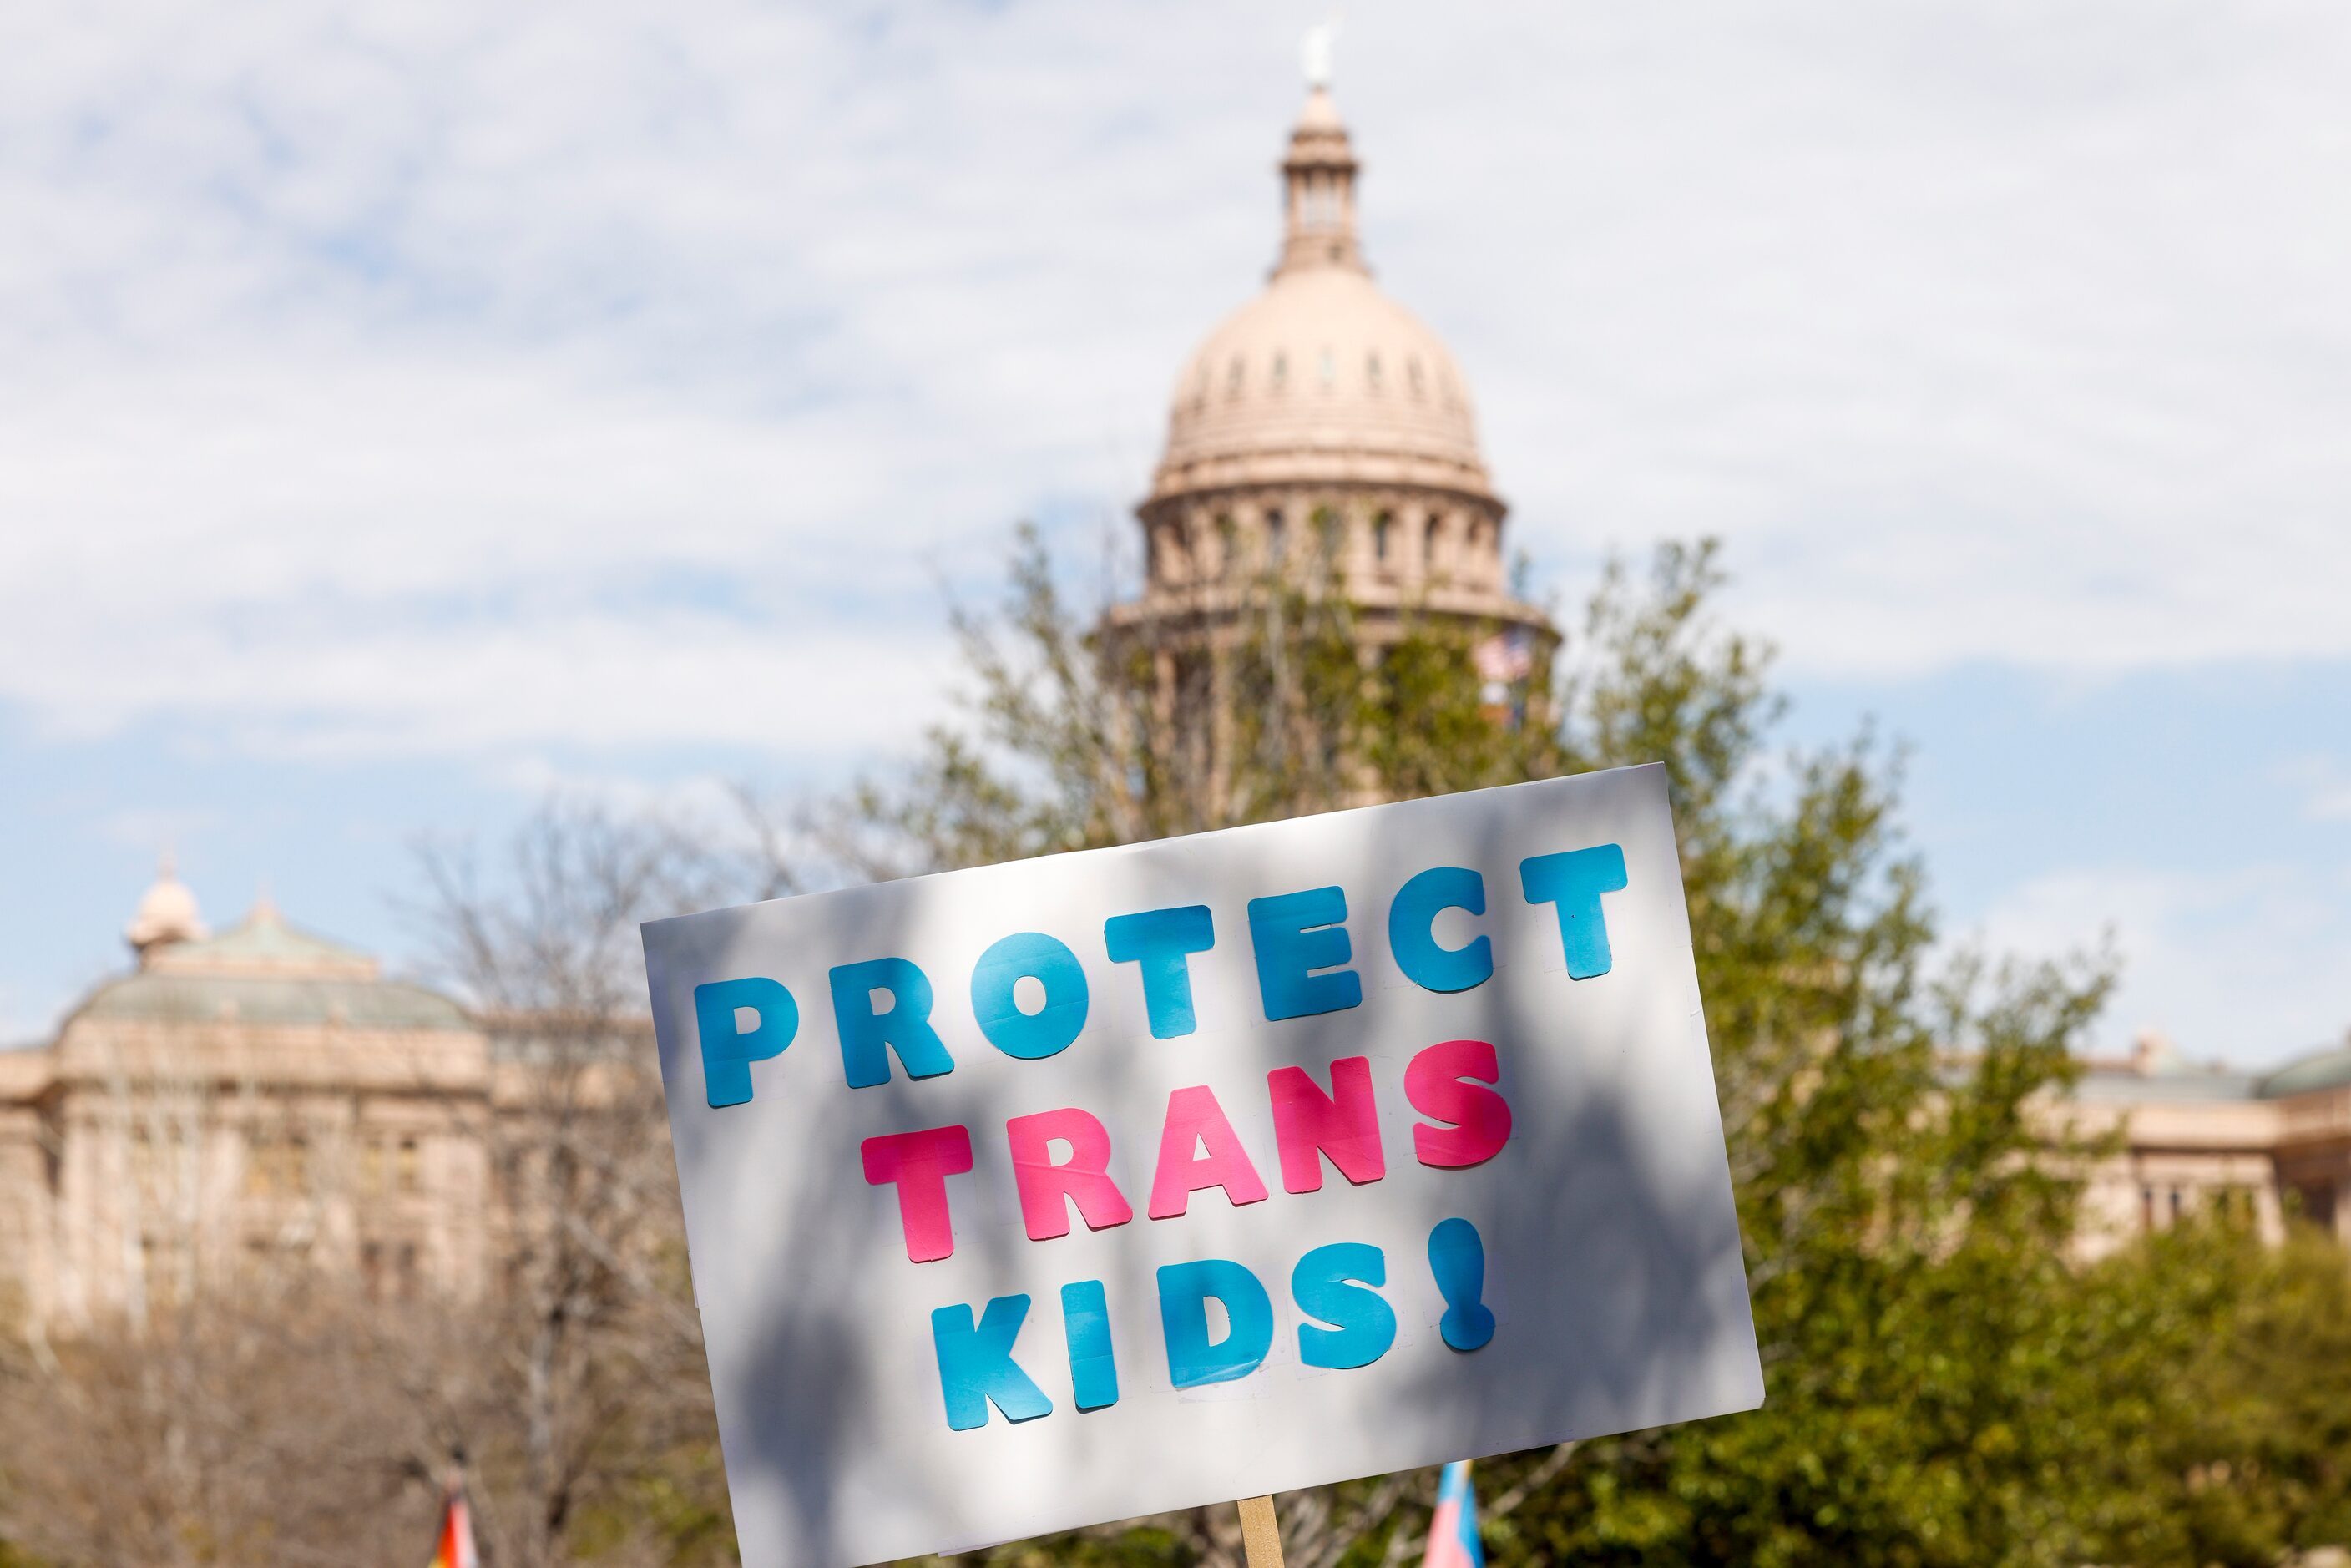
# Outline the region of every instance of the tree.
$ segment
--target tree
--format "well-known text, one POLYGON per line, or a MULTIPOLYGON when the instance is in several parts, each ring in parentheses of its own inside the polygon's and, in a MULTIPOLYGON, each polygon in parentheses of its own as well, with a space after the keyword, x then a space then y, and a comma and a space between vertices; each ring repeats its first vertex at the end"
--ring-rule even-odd
MULTIPOLYGON (((1489 1465, 1488 1525, 1497 1556, 1669 1562, 2083 1562, 2118 1539, 2090 1493, 2113 1428, 2105 1390, 2081 1365, 2114 1284, 2068 1265, 2076 1191, 2038 1103, 2067 1084, 2072 1046, 2106 993, 2104 965, 2000 966, 1969 955, 1938 967, 1923 867, 1899 834, 1899 765, 1865 731, 1841 747, 1780 751, 1769 650, 1717 620, 1723 574, 1713 545, 1660 549, 1645 579, 1614 565, 1597 587, 1560 681, 1537 673, 1514 725, 1483 699, 1467 630, 1424 620, 1370 661, 1353 657, 1341 613, 1301 614, 1271 585, 1240 661, 1259 669, 1344 667, 1318 699, 1322 751, 1393 798, 1639 762, 1663 762, 1669 782, 1771 1402, 1750 1416, 1585 1443, 1489 1465)), ((1169 764, 1199 749, 1171 726, 1142 658, 1071 612, 1036 536, 1023 533, 1002 611, 956 618, 973 685, 964 723, 937 731, 909 777, 862 791, 852 821, 902 869, 935 869, 1327 809, 1346 796, 1310 747, 1237 747, 1224 780, 1169 764)), ((1389 1560, 1426 1521, 1429 1490, 1416 1478, 1385 1478, 1284 1501, 1287 1543, 1313 1568, 1389 1560)), ((1150 1555, 1170 1542, 1200 1562, 1231 1559, 1212 1511, 1086 1549, 1150 1555)), ((1248 716, 1194 711, 1191 725, 1246 725, 1248 716)), ((1260 686, 1237 700, 1281 714, 1260 686)))
POLYGON ((653 819, 617 820, 598 810, 552 802, 514 836, 498 875, 481 877, 469 856, 427 847, 422 857, 432 898, 416 912, 438 951, 439 964, 491 1033, 496 1059, 491 1124, 484 1129, 502 1216, 501 1275, 476 1313, 481 1337, 461 1399, 446 1402, 448 1439, 476 1464, 476 1516, 496 1562, 537 1568, 579 1560, 679 1563, 723 1552, 727 1531, 698 1318, 693 1309, 664 1100, 646 1018, 639 922, 681 910, 774 895, 776 870, 755 855, 713 847, 653 819))
POLYGON ((2097 1485, 2105 1557, 2117 1561, 2268 1566, 2321 1548, 2351 1545, 2351 1277, 2343 1249, 2330 1238, 2298 1226, 2283 1248, 2264 1248, 2238 1217, 2206 1213, 2104 1263, 2083 1280, 2082 1315, 2093 1329, 2084 1353, 2110 1410, 2111 1449, 2097 1485))
MULTIPOLYGON (((135 1197, 165 1240, 150 1289, 131 1312, 52 1343, 0 1344, 0 1535, 56 1565, 358 1563, 427 1549, 442 1472, 454 1453, 465 1456, 486 1563, 501 1568, 592 1560, 617 1565, 723 1562, 730 1543, 697 1320, 693 1312, 661 1095, 644 1019, 635 926, 640 918, 771 892, 771 871, 753 850, 712 851, 665 827, 557 805, 523 827, 490 876, 455 852, 424 856, 432 900, 417 913, 494 1044, 487 1123, 475 1130, 494 1170, 495 1277, 477 1299, 379 1299, 362 1277, 293 1245, 199 1267, 195 1215, 221 1207, 183 1189, 203 1171, 185 1153, 251 1094, 126 1071, 109 1114, 123 1126, 135 1197)), ((289 1240, 310 1235, 303 1218, 347 1170, 317 1157, 255 1165, 315 1201, 289 1206, 289 1240)))
MULTIPOLYGON (((1471 649, 1494 628, 1432 615, 1407 617, 1399 637, 1366 650, 1334 572, 1262 580, 1215 652, 1213 680, 1192 628, 1150 624, 1109 628, 1071 610, 1039 534, 1022 528, 1010 561, 1010 591, 994 616, 956 606, 951 616, 968 682, 966 725, 934 728, 918 760, 902 779, 867 785, 820 823, 820 841, 852 874, 908 874, 1152 839, 1329 810, 1374 798, 1440 793, 1557 773, 1562 761, 1557 737, 1541 724, 1498 722, 1484 702, 1471 649), (1164 667, 1179 662, 1199 673, 1166 679, 1164 667)), ((1549 673, 1539 670, 1518 700, 1532 715, 1550 711, 1549 673)))

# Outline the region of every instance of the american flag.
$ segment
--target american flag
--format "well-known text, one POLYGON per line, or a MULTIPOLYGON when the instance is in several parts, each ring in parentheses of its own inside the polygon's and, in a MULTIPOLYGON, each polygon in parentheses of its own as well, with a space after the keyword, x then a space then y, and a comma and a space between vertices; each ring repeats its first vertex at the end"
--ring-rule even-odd
POLYGON ((1473 649, 1473 662, 1481 682, 1509 685, 1526 679, 1531 674, 1533 658, 1532 636, 1525 627, 1515 627, 1483 640, 1473 649))

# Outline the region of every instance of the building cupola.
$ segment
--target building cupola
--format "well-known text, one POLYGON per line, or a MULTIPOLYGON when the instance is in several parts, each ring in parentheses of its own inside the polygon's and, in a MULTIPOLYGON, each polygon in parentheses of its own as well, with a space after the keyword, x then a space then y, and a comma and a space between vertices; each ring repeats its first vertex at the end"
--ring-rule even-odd
POLYGON ((1329 89, 1326 55, 1318 60, 1310 42, 1309 71, 1320 65, 1326 68, 1322 80, 1310 77, 1310 90, 1280 167, 1285 187, 1284 247, 1273 273, 1277 277, 1302 268, 1333 267, 1366 273, 1356 226, 1355 185, 1359 166, 1329 89))
POLYGON ((193 893, 175 876, 174 856, 167 850, 161 858, 156 880, 142 895, 124 936, 144 965, 155 950, 183 942, 202 939, 207 935, 193 893))

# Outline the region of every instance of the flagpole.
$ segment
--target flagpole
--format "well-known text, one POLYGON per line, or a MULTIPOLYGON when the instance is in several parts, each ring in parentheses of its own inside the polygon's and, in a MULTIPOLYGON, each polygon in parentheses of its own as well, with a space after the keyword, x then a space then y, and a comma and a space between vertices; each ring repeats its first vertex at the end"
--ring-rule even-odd
POLYGON ((1237 1503, 1242 1530, 1247 1568, 1284 1568, 1284 1560, 1273 1500, 1270 1494, 1240 1500, 1237 1503))

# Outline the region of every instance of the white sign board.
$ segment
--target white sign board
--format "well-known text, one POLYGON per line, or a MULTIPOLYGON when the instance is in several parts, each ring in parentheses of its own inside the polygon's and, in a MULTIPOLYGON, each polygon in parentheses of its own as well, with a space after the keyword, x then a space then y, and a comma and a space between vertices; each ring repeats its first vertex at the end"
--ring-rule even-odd
POLYGON ((649 923, 644 931, 654 1016, 730 1491, 745 1563, 827 1568, 972 1547, 1085 1524, 1755 1407, 1764 1396, 1663 772, 1652 766, 927 877, 649 923))

